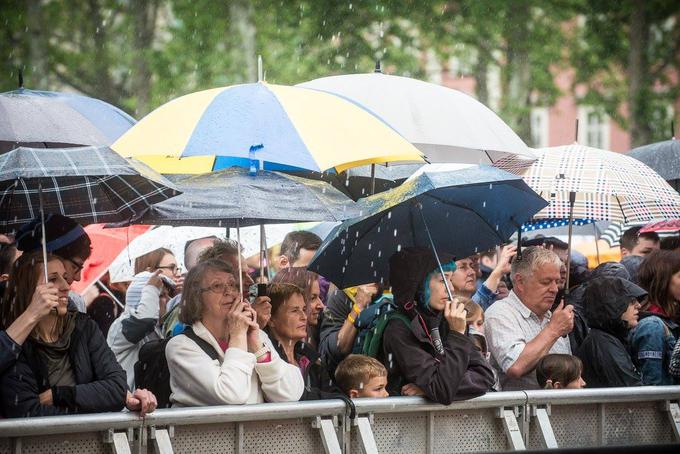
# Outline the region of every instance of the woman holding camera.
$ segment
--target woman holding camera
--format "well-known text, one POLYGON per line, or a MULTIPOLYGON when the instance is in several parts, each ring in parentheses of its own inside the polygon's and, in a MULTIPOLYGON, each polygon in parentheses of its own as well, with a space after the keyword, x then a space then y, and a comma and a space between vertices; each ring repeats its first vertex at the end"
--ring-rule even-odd
POLYGON ((174 406, 198 406, 271 402, 298 401, 303 392, 304 385, 301 373, 297 367, 282 360, 273 347, 267 335, 258 328, 256 312, 239 295, 238 285, 232 266, 220 260, 210 259, 198 263, 187 275, 184 285, 179 318, 192 331, 187 335, 178 335, 169 341, 165 350, 170 374, 171 400, 174 406))

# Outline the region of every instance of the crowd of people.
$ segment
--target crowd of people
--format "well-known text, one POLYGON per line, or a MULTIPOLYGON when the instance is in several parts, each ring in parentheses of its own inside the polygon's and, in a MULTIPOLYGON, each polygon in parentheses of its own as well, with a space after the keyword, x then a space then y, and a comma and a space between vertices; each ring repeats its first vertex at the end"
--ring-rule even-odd
POLYGON ((160 248, 135 259, 133 277, 90 299, 72 292, 69 285, 81 279, 81 269, 93 252, 86 231, 72 219, 53 214, 44 219, 47 256, 42 249, 42 223, 37 218, 1 245, 0 256, 0 392, 3 418, 129 410, 145 414, 161 407, 227 405, 337 398, 421 396, 444 405, 493 391, 678 384, 680 375, 680 236, 663 239, 634 227, 621 238, 622 262, 606 262, 591 270, 581 256, 567 261, 567 244, 554 237, 539 237, 518 246, 508 244, 472 257, 458 258, 421 248, 403 248, 390 258, 389 284, 370 283, 342 290, 306 268, 322 241, 313 232, 291 232, 284 238, 273 278, 249 268, 237 241, 208 237, 186 242, 184 258, 185 275, 171 250, 160 248), (117 297, 124 301, 124 310, 111 301, 117 297))

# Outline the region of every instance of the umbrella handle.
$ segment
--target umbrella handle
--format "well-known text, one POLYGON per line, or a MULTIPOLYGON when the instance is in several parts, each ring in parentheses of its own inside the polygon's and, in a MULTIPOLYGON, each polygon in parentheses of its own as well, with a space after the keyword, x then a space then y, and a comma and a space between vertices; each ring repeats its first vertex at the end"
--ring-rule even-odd
POLYGON ((416 205, 418 207, 428 238, 440 272, 445 285, 449 301, 453 301, 453 296, 448 280, 447 280, 439 257, 437 252, 428 226, 422 210, 422 204, 418 202, 416 205))
POLYGON ((564 293, 565 295, 569 295, 570 277, 571 253, 572 247, 573 216, 576 194, 576 192, 572 191, 569 194, 569 209, 568 240, 568 250, 566 268, 566 279, 564 293))
POLYGON ((43 202, 42 187, 42 183, 39 183, 38 188, 39 205, 41 218, 41 226, 42 246, 43 260, 44 282, 46 284, 48 284, 48 278, 47 255, 46 241, 45 220, 44 207, 43 202))

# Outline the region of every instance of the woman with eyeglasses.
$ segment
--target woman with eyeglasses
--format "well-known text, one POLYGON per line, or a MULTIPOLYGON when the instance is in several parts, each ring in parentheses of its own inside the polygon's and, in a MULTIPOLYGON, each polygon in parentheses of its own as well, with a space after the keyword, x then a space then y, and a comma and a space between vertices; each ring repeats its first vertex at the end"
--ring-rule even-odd
POLYGON ((181 270, 172 251, 166 248, 159 248, 136 258, 134 266, 134 275, 144 272, 148 272, 152 273, 159 271, 174 282, 177 294, 182 291, 184 278, 180 276, 181 270))
POLYGON ((166 356, 170 373, 171 401, 174 406, 198 406, 296 401, 302 396, 304 385, 299 369, 280 358, 267 335, 258 328, 255 311, 241 297, 233 268, 225 262, 215 259, 208 259, 197 264, 187 275, 181 301, 179 320, 187 326, 184 335, 177 335, 167 343, 166 356))

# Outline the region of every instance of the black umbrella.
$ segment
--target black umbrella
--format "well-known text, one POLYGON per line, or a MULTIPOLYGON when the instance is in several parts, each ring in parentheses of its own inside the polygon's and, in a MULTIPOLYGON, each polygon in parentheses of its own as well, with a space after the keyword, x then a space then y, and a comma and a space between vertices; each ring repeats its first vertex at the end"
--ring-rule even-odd
POLYGON ((344 222, 332 231, 318 250, 308 269, 322 275, 341 288, 372 282, 383 282, 389 275, 389 257, 405 247, 427 247, 436 252, 446 252, 461 258, 490 248, 507 241, 514 232, 534 214, 547 205, 521 178, 491 166, 476 166, 454 171, 441 171, 442 166, 425 166, 399 187, 368 197, 357 202, 362 211, 362 216, 344 222))
POLYGON ((135 217, 153 204, 175 196, 179 193, 173 184, 160 175, 147 168, 131 163, 107 147, 83 147, 59 149, 46 149, 21 147, 0 156, 0 232, 12 231, 40 215, 40 195, 44 201, 44 212, 59 213, 72 218, 82 224, 110 222, 118 222, 135 217))
POLYGON ((141 215, 130 222, 137 224, 168 225, 180 226, 184 225, 230 227, 266 224, 303 222, 312 221, 341 221, 358 215, 359 211, 353 201, 329 184, 323 181, 307 179, 278 172, 259 170, 256 175, 250 175, 249 170, 241 167, 233 167, 210 173, 176 180, 177 185, 184 194, 152 206, 141 215))
POLYGON ((135 119, 116 107, 98 99, 67 93, 28 90, 23 88, 0 94, 0 153, 4 153, 21 146, 40 148, 59 148, 77 146, 109 146, 135 123, 135 119))
POLYGON ((665 180, 669 182, 674 189, 680 190, 680 140, 674 139, 654 143, 636 148, 628 152, 630 156, 642 162, 659 174, 665 180))

